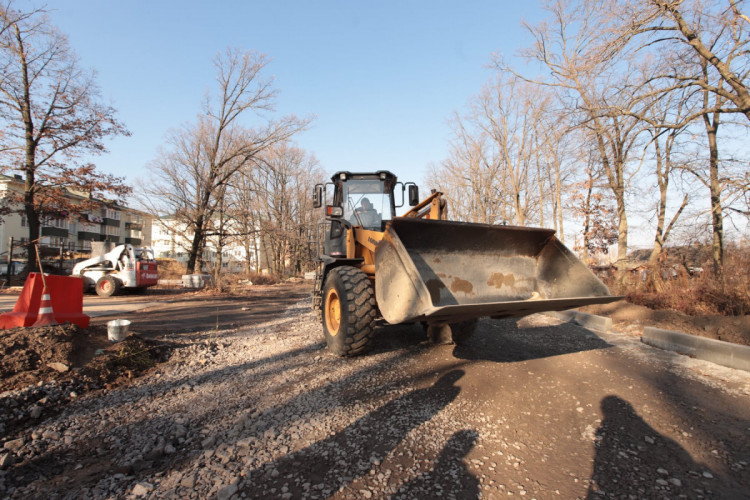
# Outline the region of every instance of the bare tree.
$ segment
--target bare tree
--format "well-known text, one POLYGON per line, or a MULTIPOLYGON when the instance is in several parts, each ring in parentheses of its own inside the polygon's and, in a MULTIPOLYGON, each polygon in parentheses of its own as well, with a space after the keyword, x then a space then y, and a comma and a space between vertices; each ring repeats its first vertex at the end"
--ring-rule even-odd
POLYGON ((474 114, 477 127, 488 136, 491 142, 490 152, 493 156, 485 161, 496 165, 502 170, 506 181, 501 191, 508 196, 516 224, 525 225, 532 211, 539 207, 537 195, 532 185, 535 138, 534 124, 538 119, 543 99, 538 99, 541 92, 525 82, 515 78, 506 78, 500 76, 482 91, 474 107, 474 114))
POLYGON ((680 171, 684 165, 675 160, 675 156, 685 146, 679 141, 687 130, 687 124, 681 127, 674 127, 669 124, 684 122, 683 117, 692 114, 693 104, 690 99, 691 95, 688 91, 676 91, 655 102, 653 106, 649 108, 647 119, 652 123, 645 131, 651 136, 647 146, 653 149, 654 171, 659 192, 659 198, 656 208, 656 223, 654 245, 649 260, 652 266, 656 263, 672 230, 689 202, 689 195, 685 193, 680 204, 667 225, 666 220, 670 182, 675 173, 680 171))
POLYGON ((628 227, 626 195, 632 172, 628 171, 631 151, 643 130, 642 123, 629 112, 639 102, 627 83, 634 70, 631 61, 618 52, 602 50, 610 44, 612 20, 602 6, 602 2, 592 1, 574 2, 562 0, 547 6, 552 21, 535 26, 525 25, 536 41, 520 53, 527 59, 538 62, 551 76, 545 80, 521 76, 499 56, 495 56, 495 65, 501 71, 509 71, 530 82, 555 88, 572 121, 588 133, 599 155, 600 166, 616 203, 618 226, 618 262, 627 258, 628 227))
POLYGON ((257 192, 258 185, 254 179, 257 168, 253 165, 242 169, 239 174, 228 187, 227 198, 228 214, 232 220, 232 226, 235 239, 243 249, 246 258, 245 263, 245 273, 249 274, 253 271, 257 273, 261 273, 260 238, 260 220, 264 207, 264 202, 257 192), (254 267, 250 268, 253 263, 254 267))
MULTIPOLYGON (((611 12, 619 13, 618 27, 612 45, 623 49, 633 42, 637 49, 650 49, 671 60, 679 60, 687 64, 667 66, 667 71, 655 72, 651 78, 651 82, 660 82, 652 95, 668 93, 680 88, 693 87, 716 95, 713 108, 706 110, 742 114, 750 121, 750 26, 747 15, 741 11, 745 2, 736 0, 716 1, 692 0, 614 0, 610 6, 611 12)), ((688 122, 697 116, 686 116, 688 122)))
MULTIPOLYGON (((533 125, 535 129, 535 154, 538 176, 547 178, 539 179, 540 199, 540 205, 542 209, 549 202, 549 208, 552 213, 552 225, 557 232, 561 241, 565 242, 564 227, 563 192, 567 184, 575 178, 579 143, 576 140, 576 131, 568 121, 566 113, 553 105, 557 97, 546 87, 539 87, 545 93, 539 107, 542 111, 535 118, 533 125)), ((540 211, 540 226, 545 227, 545 219, 540 211)))
POLYGON ((301 149, 290 144, 280 144, 264 152, 261 164, 253 173, 251 181, 258 203, 259 212, 255 218, 258 224, 259 240, 268 269, 277 276, 292 273, 297 274, 311 267, 310 242, 321 213, 312 209, 312 201, 310 194, 314 185, 323 181, 324 177, 314 156, 301 149))
POLYGON ((500 164, 492 160, 488 136, 472 128, 471 118, 465 118, 455 115, 453 119, 454 136, 449 148, 449 156, 438 166, 433 166, 425 180, 430 186, 434 186, 445 194, 451 205, 452 216, 458 220, 491 224, 509 220, 508 207, 503 198, 502 189, 506 180, 500 164))
POLYGON ((196 124, 184 126, 170 135, 167 143, 169 152, 151 165, 155 180, 149 192, 166 200, 162 207, 187 223, 193 235, 186 272, 192 273, 204 245, 207 229, 216 211, 220 195, 227 184, 245 166, 257 163, 260 154, 268 148, 286 140, 306 127, 310 120, 289 116, 274 120, 268 120, 261 127, 249 128, 239 122, 249 112, 259 113, 272 110, 276 95, 270 79, 262 78, 261 73, 269 61, 263 54, 228 49, 214 59, 217 75, 218 92, 215 97, 207 96, 202 107, 202 112, 196 124))
POLYGON ((452 211, 458 218, 474 222, 495 223, 513 222, 524 226, 534 220, 542 223, 544 202, 548 184, 547 161, 541 161, 538 149, 540 144, 539 134, 546 134, 537 126, 548 103, 544 91, 518 79, 497 76, 473 99, 470 112, 464 117, 454 116, 454 138, 451 143, 449 156, 439 168, 434 168, 428 181, 446 193, 452 204, 452 211))
POLYGON ((643 79, 639 100, 655 102, 667 99, 676 94, 680 95, 680 101, 691 96, 699 102, 687 113, 662 117, 661 124, 646 116, 639 116, 661 134, 668 128, 679 130, 697 119, 703 122, 708 152, 708 171, 705 178, 698 173, 704 169, 691 169, 708 188, 710 193, 714 268, 718 275, 722 274, 724 238, 722 198, 726 198, 723 188, 732 184, 721 181, 718 133, 723 113, 740 114, 750 120, 750 38, 748 18, 741 10, 745 3, 733 0, 721 1, 679 0, 612 0, 610 10, 618 15, 614 24, 611 49, 626 52, 633 49, 652 60, 652 69, 643 79))
POLYGON ((127 135, 127 130, 115 117, 115 109, 100 102, 100 93, 93 74, 82 69, 65 36, 52 26, 43 12, 19 13, 4 3, 0 8, 0 119, 5 133, 0 136, 0 153, 11 170, 20 172, 24 177, 24 191, 20 201, 28 223, 30 241, 38 240, 40 232, 40 219, 47 214, 58 214, 89 209, 86 203, 69 203, 68 189, 94 196, 121 198, 130 191, 121 178, 99 173, 92 164, 79 164, 77 159, 85 155, 106 153, 102 140, 108 136, 127 135))

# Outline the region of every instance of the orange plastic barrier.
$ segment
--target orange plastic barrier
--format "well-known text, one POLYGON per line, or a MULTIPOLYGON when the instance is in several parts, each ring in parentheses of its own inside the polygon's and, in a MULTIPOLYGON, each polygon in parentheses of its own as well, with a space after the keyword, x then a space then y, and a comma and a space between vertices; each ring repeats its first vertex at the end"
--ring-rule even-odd
MULTIPOLYGON (((82 328, 88 328, 90 320, 89 316, 82 313, 83 303, 83 282, 81 278, 64 276, 46 275, 45 278, 50 296, 55 320, 59 323, 70 322, 82 328)), ((21 293, 12 312, 0 315, 0 328, 4 329, 18 327, 27 327, 33 325, 37 319, 42 297, 43 288, 42 276, 38 273, 30 273, 25 283, 21 293)))

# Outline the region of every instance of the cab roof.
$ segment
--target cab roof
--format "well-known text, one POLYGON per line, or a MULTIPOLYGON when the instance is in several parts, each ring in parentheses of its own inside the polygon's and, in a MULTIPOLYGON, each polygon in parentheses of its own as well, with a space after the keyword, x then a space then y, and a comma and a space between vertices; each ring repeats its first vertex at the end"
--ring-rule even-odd
POLYGON ((394 184, 397 180, 397 176, 389 171, 381 170, 374 172, 357 172, 341 171, 334 173, 331 179, 334 183, 341 180, 358 179, 380 179, 380 178, 392 180, 394 184))

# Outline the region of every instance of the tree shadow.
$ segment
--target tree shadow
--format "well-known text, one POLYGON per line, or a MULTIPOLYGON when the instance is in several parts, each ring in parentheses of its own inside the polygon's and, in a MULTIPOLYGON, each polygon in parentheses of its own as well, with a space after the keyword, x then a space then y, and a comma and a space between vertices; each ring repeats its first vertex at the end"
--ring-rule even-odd
POLYGON ((240 489, 252 498, 269 497, 282 491, 292 498, 308 497, 317 488, 317 494, 326 497, 352 483, 355 479, 363 476, 386 457, 406 436, 410 431, 431 419, 458 396, 461 389, 454 384, 464 374, 463 370, 451 370, 429 387, 412 391, 387 403, 376 410, 357 420, 336 434, 295 452, 286 455, 248 472, 240 489))
POLYGON ((514 362, 530 360, 612 347, 593 332, 572 323, 566 323, 550 326, 527 326, 527 320, 504 319, 502 320, 483 320, 478 323, 477 329, 471 337, 453 349, 455 358, 477 361, 514 362))
POLYGON ((466 499, 479 498, 479 481, 469 471, 463 461, 476 443, 479 436, 475 430, 462 430, 452 435, 435 461, 433 468, 405 484, 398 490, 394 497, 408 499, 435 496, 466 499))
POLYGON ((721 477, 705 465, 694 461, 690 454, 675 441, 661 434, 643 420, 628 402, 616 396, 607 396, 601 402, 603 419, 595 435, 595 456, 591 483, 587 495, 588 499, 617 498, 748 498, 748 493, 740 488, 729 478, 721 477))

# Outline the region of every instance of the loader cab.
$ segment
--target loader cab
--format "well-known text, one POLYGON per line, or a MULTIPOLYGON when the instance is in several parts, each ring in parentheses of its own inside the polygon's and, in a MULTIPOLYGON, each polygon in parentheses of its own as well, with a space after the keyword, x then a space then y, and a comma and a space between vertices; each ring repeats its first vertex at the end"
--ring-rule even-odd
POLYGON ((396 177, 391 172, 379 171, 375 173, 361 174, 354 174, 347 172, 338 172, 332 178, 334 186, 333 205, 343 208, 343 218, 353 226, 361 226, 368 230, 383 231, 386 223, 395 216, 395 206, 393 198, 393 188, 396 182, 396 177))
MULTIPOLYGON (((346 255, 346 229, 353 226, 360 226, 366 229, 376 231, 384 231, 386 224, 394 218, 396 207, 393 194, 397 181, 396 175, 386 171, 378 171, 373 173, 362 173, 338 172, 332 176, 333 196, 331 207, 335 207, 337 214, 329 218, 330 228, 326 233, 323 248, 325 254, 335 258, 340 258, 346 255)), ((316 206, 320 206, 322 199, 322 186, 316 189, 316 206)))

